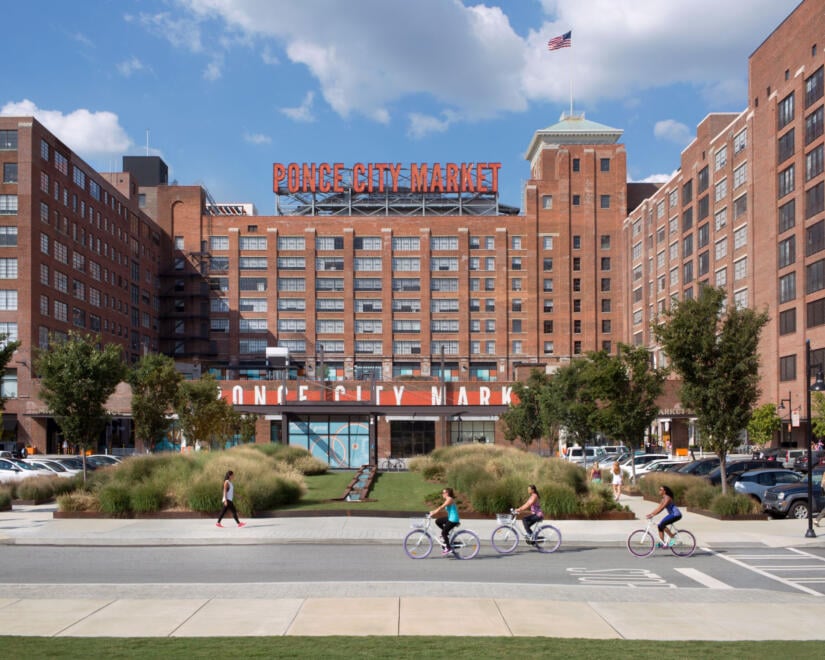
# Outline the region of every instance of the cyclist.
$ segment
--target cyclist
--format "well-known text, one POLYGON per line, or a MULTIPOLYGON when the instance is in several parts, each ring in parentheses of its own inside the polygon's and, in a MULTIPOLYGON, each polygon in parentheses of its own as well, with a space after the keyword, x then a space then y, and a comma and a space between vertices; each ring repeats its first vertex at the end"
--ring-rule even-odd
POLYGON ((437 518, 435 522, 442 531, 442 555, 449 555, 452 551, 449 544, 449 532, 460 524, 460 520, 457 506, 455 503, 455 495, 452 488, 444 488, 441 493, 444 498, 443 503, 437 508, 429 512, 432 518, 439 512, 443 510, 448 514, 442 517, 437 518))
POLYGON ((528 499, 524 504, 516 509, 517 513, 530 509, 530 514, 524 517, 522 522, 525 530, 526 538, 528 544, 532 544, 532 526, 545 518, 540 503, 540 497, 536 487, 533 483, 528 486, 528 499))
POLYGON ((665 546, 665 540, 664 535, 669 525, 676 522, 682 518, 682 514, 673 500, 674 494, 670 487, 663 485, 659 487, 659 492, 662 497, 660 504, 654 511, 647 515, 648 519, 652 518, 663 510, 667 509, 667 515, 659 522, 658 526, 660 541, 656 546, 661 548, 665 546))

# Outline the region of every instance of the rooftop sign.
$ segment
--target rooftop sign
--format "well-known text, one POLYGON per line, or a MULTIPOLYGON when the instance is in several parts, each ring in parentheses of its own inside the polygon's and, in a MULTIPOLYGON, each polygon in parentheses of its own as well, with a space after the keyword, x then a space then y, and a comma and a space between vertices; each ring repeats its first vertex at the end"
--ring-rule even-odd
POLYGON ((406 169, 401 163, 356 163, 350 169, 341 163, 273 163, 273 191, 278 194, 317 193, 342 193, 350 191, 357 193, 405 192, 420 193, 497 193, 500 163, 410 163, 406 169))

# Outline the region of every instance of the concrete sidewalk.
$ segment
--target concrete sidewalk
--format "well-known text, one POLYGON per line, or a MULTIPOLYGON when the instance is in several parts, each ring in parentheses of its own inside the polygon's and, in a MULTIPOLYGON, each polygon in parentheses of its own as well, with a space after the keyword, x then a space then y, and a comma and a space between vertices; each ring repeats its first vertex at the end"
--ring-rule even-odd
MULTIPOLYGON (((714 640, 825 639, 825 598, 779 591, 693 588, 647 590, 609 587, 427 582, 379 582, 131 585, 15 584, 7 581, 0 585, 0 635, 123 637, 288 635, 430 635, 449 630, 452 635, 489 636, 493 635, 647 639, 714 640)), ((231 521, 222 530, 210 519, 52 519, 53 506, 22 506, 0 515, 0 544, 89 546, 311 543, 399 544, 409 528, 409 518, 333 517, 249 519, 241 530, 231 521)), ((687 511, 681 525, 694 533, 700 546, 718 549, 736 547, 825 547, 825 527, 821 538, 806 538, 807 520, 721 521, 687 511)), ((622 499, 640 520, 610 521, 558 521, 565 547, 623 546, 627 536, 656 504, 629 496, 622 499)), ((487 547, 495 520, 465 520, 463 526, 477 532, 487 547)))

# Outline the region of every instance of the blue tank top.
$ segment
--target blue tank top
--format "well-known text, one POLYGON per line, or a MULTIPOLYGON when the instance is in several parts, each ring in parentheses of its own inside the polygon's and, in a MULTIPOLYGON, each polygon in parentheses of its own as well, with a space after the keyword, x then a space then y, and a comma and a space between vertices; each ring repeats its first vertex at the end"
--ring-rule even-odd
POLYGON ((449 521, 456 523, 460 522, 460 520, 457 507, 455 503, 447 505, 446 510, 447 516, 449 521))
POLYGON ((667 505, 666 508, 669 516, 682 515, 680 511, 673 501, 672 499, 667 505))

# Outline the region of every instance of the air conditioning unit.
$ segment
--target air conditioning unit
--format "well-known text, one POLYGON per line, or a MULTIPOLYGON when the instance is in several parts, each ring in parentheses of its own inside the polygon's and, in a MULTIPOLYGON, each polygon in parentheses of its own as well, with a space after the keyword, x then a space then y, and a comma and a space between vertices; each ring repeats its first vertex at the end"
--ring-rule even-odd
POLYGON ((410 349, 410 353, 413 354, 420 354, 421 352, 421 348, 419 347, 413 347, 410 349))

